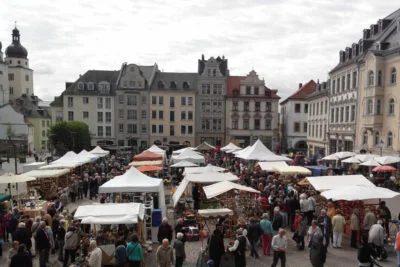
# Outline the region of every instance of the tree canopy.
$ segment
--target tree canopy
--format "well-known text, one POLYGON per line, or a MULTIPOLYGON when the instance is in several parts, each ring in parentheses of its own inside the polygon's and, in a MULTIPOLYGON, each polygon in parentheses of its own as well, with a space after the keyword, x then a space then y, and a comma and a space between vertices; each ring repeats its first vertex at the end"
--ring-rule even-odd
POLYGON ((63 121, 57 123, 51 127, 50 132, 51 133, 49 137, 51 141, 54 148, 59 152, 71 151, 72 150, 77 153, 84 149, 89 150, 91 146, 91 138, 89 128, 87 124, 83 122, 77 121, 67 122, 63 121))

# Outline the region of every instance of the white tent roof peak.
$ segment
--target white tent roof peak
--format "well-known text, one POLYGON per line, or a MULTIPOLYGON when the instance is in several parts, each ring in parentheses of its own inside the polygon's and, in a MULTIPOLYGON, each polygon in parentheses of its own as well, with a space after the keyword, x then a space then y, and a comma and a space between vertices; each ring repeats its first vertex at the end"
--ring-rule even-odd
POLYGON ((241 185, 228 181, 224 181, 217 183, 203 187, 203 189, 208 200, 209 199, 215 197, 229 191, 234 189, 242 191, 244 191, 252 193, 261 193, 257 190, 253 189, 253 188, 241 185))
POLYGON ((242 149, 242 148, 238 146, 231 142, 229 144, 221 148, 221 151, 229 151, 238 150, 242 149))
POLYGON ((163 153, 166 151, 162 149, 157 146, 157 145, 154 144, 149 148, 147 150, 155 153, 159 152, 163 152, 163 153))
POLYGON ((211 164, 206 165, 208 166, 202 167, 195 167, 189 168, 185 170, 185 174, 194 173, 201 173, 218 172, 222 172, 226 171, 226 169, 221 167, 215 166, 211 164))
POLYGON ((317 191, 324 191, 343 187, 350 186, 370 186, 375 187, 375 185, 370 181, 362 175, 339 175, 335 176, 321 176, 307 177, 307 179, 311 184, 317 191))
POLYGON ((185 167, 198 167, 198 165, 194 163, 188 161, 182 160, 183 161, 179 161, 179 162, 172 165, 169 167, 176 167, 180 168, 185 167))
POLYGON ((101 148, 100 146, 96 146, 95 148, 90 151, 89 152, 93 154, 98 154, 102 156, 105 156, 109 154, 110 152, 101 148))
POLYGON ((262 143, 260 139, 258 139, 252 146, 244 151, 243 150, 236 154, 236 158, 237 157, 247 160, 272 161, 292 161, 292 159, 282 156, 277 155, 275 154, 271 151, 262 143))

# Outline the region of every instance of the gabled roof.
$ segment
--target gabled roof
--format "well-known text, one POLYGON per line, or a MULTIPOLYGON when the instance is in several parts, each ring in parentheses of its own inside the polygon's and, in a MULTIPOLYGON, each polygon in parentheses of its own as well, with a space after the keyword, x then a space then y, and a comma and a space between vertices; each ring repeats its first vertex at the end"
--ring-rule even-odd
POLYGON ((234 95, 234 91, 235 89, 240 90, 240 81, 245 79, 247 77, 245 76, 231 76, 227 77, 227 91, 226 93, 227 97, 232 96, 234 95))
POLYGON ((97 70, 89 70, 84 74, 82 75, 73 83, 65 90, 63 94, 70 95, 97 95, 101 94, 98 88, 98 84, 104 81, 110 83, 110 89, 109 93, 103 93, 109 95, 115 95, 116 83, 118 77, 119 71, 97 70), (94 90, 88 90, 87 83, 92 82, 94 85, 94 90), (81 81, 84 83, 84 90, 78 90, 78 85, 81 81))
POLYGON ((196 73, 186 73, 164 72, 157 72, 150 88, 152 91, 159 90, 168 90, 175 91, 173 90, 179 91, 183 90, 192 91, 196 91, 197 78, 198 74, 196 73), (183 83, 186 81, 189 87, 186 89, 183 88, 183 83), (176 88, 170 88, 171 82, 175 82, 176 86, 176 88), (159 83, 163 83, 164 88, 159 88, 159 83))
POLYGON ((314 92, 317 84, 313 81, 315 80, 310 80, 310 81, 303 85, 290 96, 280 103, 281 106, 290 100, 303 100, 307 99, 308 96, 314 92))
POLYGON ((24 94, 22 96, 12 101, 12 105, 13 109, 19 113, 20 113, 29 118, 38 118, 49 119, 50 115, 47 109, 42 107, 38 106, 38 104, 40 100, 37 96, 31 95, 31 96, 24 94))

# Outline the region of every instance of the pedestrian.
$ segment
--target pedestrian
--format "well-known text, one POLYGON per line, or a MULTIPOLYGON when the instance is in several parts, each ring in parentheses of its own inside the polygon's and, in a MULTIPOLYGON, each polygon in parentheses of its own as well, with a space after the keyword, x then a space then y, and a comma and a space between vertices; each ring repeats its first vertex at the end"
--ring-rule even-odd
POLYGON ((291 232, 295 232, 294 231, 293 225, 295 217, 295 212, 299 204, 298 205, 298 201, 295 197, 294 192, 292 189, 288 194, 288 196, 285 202, 286 204, 286 209, 288 218, 288 222, 291 232))
POLYGON ((49 256, 49 254, 51 246, 50 242, 50 238, 45 228, 46 228, 46 222, 41 220, 39 229, 37 230, 36 239, 36 243, 37 253, 39 253, 39 263, 40 267, 46 267, 46 263, 49 256))
POLYGON ((159 267, 170 267, 172 266, 174 262, 173 253, 172 249, 169 244, 170 244, 168 239, 166 238, 162 240, 162 244, 158 247, 156 254, 157 263, 159 267))
POLYGON ((381 201, 379 205, 379 210, 381 217, 382 222, 383 220, 383 226, 385 229, 387 235, 389 236, 389 222, 390 222, 392 218, 391 217, 391 213, 389 209, 386 205, 386 203, 385 201, 381 201))
POLYGON ((90 242, 89 249, 89 253, 87 258, 88 266, 91 267, 102 267, 102 251, 98 246, 97 248, 97 244, 95 240, 91 240, 90 242))
POLYGON ((74 263, 75 261, 76 252, 79 246, 80 240, 78 235, 75 231, 75 227, 71 224, 68 228, 66 235, 65 233, 64 248, 64 267, 67 267, 69 263, 69 258, 71 258, 71 263, 74 263))
POLYGON ((251 247, 251 252, 250 254, 251 256, 256 258, 257 259, 259 258, 259 254, 258 256, 256 245, 260 239, 260 238, 263 233, 263 231, 261 227, 259 222, 254 218, 251 218, 247 233, 247 237, 250 243, 251 247))
POLYGON ((272 223, 272 227, 274 231, 274 232, 278 232, 280 228, 284 227, 283 226, 283 218, 281 214, 280 213, 280 209, 279 207, 275 207, 274 210, 272 223))
POLYGON ((314 234, 317 235, 323 236, 322 232, 320 228, 319 226, 318 228, 317 222, 316 220, 312 220, 311 226, 308 228, 307 235, 307 242, 309 246, 310 244, 311 238, 314 234))
POLYGON ((224 248, 225 250, 224 246, 223 235, 220 229, 220 228, 217 227, 209 238, 208 243, 209 258, 213 260, 214 261, 214 265, 215 267, 219 267, 220 265, 221 258, 224 254, 225 253, 224 248))
POLYGON ((263 219, 261 221, 260 226, 263 232, 261 236, 262 246, 262 250, 264 255, 266 255, 270 256, 271 254, 271 244, 273 232, 273 230, 271 222, 269 220, 269 215, 268 213, 264 213, 263 215, 263 219))
POLYGON ((364 234, 362 234, 361 243, 361 245, 359 249, 358 248, 358 253, 357 258, 359 262, 359 266, 366 267, 373 267, 373 259, 376 259, 378 255, 377 254, 375 250, 373 249, 372 245, 368 243, 368 235, 364 234))
POLYGON ((87 172, 84 173, 83 184, 83 193, 85 198, 87 198, 87 195, 89 187, 89 176, 87 172))
POLYGON ((79 179, 78 184, 78 199, 83 199, 83 192, 84 190, 83 179, 79 179))
POLYGON ((300 213, 299 216, 299 221, 295 235, 295 239, 297 246, 298 249, 300 250, 304 250, 305 246, 305 242, 304 240, 307 233, 307 226, 308 228, 307 221, 308 223, 306 216, 302 213, 300 213))
POLYGON ((235 262, 235 267, 246 267, 246 261, 245 254, 247 243, 247 239, 245 235, 243 235, 243 230, 244 229, 240 228, 236 230, 236 239, 232 247, 228 247, 230 252, 234 252, 235 262))
POLYGON ((330 244, 330 238, 332 234, 332 222, 330 218, 327 214, 325 209, 321 209, 320 214, 320 215, 317 219, 317 223, 322 232, 323 236, 323 242, 326 249, 330 244))
POLYGON ((115 244, 115 250, 113 256, 117 261, 117 264, 113 265, 116 267, 125 267, 127 262, 127 257, 126 244, 124 238, 122 237, 117 240, 115 244))
POLYGON ((142 248, 139 242, 138 237, 135 233, 129 238, 130 240, 127 246, 126 250, 128 259, 129 266, 132 267, 140 267, 142 264, 144 260, 142 248))
POLYGON ((345 218, 342 216, 340 208, 336 210, 336 215, 334 216, 332 220, 333 234, 333 248, 341 248, 342 238, 343 233, 344 231, 344 227, 346 223, 345 218))
POLYGON ((4 235, 5 235, 3 231, 3 229, 4 228, 0 227, 0 257, 1 259, 3 252, 2 254, 3 250, 2 246, 4 242, 4 235))
POLYGON ((382 227, 383 222, 382 220, 378 220, 376 224, 372 225, 369 231, 368 238, 368 243, 372 245, 376 250, 378 256, 378 260, 382 259, 382 254, 384 243, 384 231, 385 233, 383 226, 382 227))
POLYGON ((310 206, 310 201, 311 200, 307 199, 307 195, 304 193, 303 192, 300 196, 300 200, 299 202, 300 206, 300 210, 307 218, 307 224, 310 225, 311 225, 312 213, 311 211, 311 217, 310 214, 309 210, 310 206))
POLYGON ((357 242, 357 238, 359 233, 360 227, 360 222, 358 216, 358 211, 357 209, 353 209, 353 211, 350 217, 350 221, 351 239, 350 244, 351 248, 358 248, 357 242))
POLYGON ((397 267, 400 267, 400 231, 398 231, 396 235, 394 247, 395 253, 396 251, 397 259, 397 267))
POLYGON ((160 244, 162 243, 162 240, 166 238, 170 242, 171 242, 173 234, 172 226, 168 223, 168 219, 165 217, 164 217, 160 226, 159 227, 157 237, 160 244))
POLYGON ((185 245, 183 241, 184 235, 183 233, 179 232, 177 234, 177 238, 174 242, 173 247, 175 250, 175 267, 182 267, 183 265, 183 263, 186 258, 185 248, 184 245, 185 245))
POLYGON ((24 244, 28 251, 30 251, 32 245, 31 240, 28 233, 24 222, 20 222, 18 225, 18 227, 15 231, 12 236, 12 240, 14 241, 18 241, 20 245, 21 244, 24 244))
POLYGON ((282 228, 280 228, 278 234, 273 237, 271 245, 272 248, 274 253, 273 256, 273 261, 271 265, 271 267, 276 267, 277 264, 280 259, 281 263, 281 267, 285 267, 286 265, 286 255, 287 243, 287 239, 285 235, 286 234, 285 230, 282 228))
POLYGON ((323 267, 326 260, 326 248, 323 243, 324 239, 323 234, 321 230, 318 231, 319 227, 317 225, 317 221, 313 220, 315 221, 312 221, 312 225, 310 228, 315 225, 315 229, 310 235, 309 247, 310 249, 309 255, 310 257, 310 261, 313 267, 323 267))
POLYGON ((200 185, 196 184, 192 187, 192 196, 194 204, 194 210, 196 211, 200 209, 200 197, 199 186, 200 185))
MULTIPOLYGON (((179 218, 177 221, 177 223, 174 229, 176 234, 180 232, 181 233, 185 234, 185 230, 184 227, 185 227, 183 218, 179 218)), ((182 241, 185 242, 185 236, 184 234, 182 241)), ((176 239, 176 236, 175 237, 176 239)))
POLYGON ((18 253, 19 243, 18 241, 14 241, 12 242, 12 246, 9 250, 8 255, 8 265, 10 265, 11 261, 11 260, 13 257, 14 256, 18 253))
POLYGON ((56 239, 58 243, 59 249, 58 247, 59 251, 58 260, 62 262, 64 261, 64 251, 65 237, 66 233, 65 228, 66 221, 63 219, 61 219, 58 227, 55 232, 56 235, 56 239))
POLYGON ((377 219, 374 213, 368 208, 366 208, 364 212, 363 227, 363 233, 368 235, 369 230, 372 225, 376 224, 377 220, 377 219))
POLYGON ((10 267, 32 267, 32 258, 30 254, 27 250, 25 244, 20 244, 18 248, 18 251, 16 255, 15 255, 11 258, 10 267))

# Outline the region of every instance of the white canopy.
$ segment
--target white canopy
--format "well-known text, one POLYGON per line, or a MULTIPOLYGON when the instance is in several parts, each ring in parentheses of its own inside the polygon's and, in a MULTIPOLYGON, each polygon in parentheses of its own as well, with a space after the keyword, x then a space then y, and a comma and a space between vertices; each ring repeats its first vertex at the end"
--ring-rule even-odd
POLYGON ((36 179, 37 178, 24 174, 17 175, 10 173, 6 173, 0 176, 0 184, 17 183, 26 182, 31 181, 36 179))
MULTIPOLYGON (((173 151, 172 154, 173 155, 178 155, 188 150, 190 150, 194 151, 196 149, 193 147, 187 147, 177 150, 173 151)), ((197 151, 196 153, 198 153, 197 151)))
POLYGON ((221 148, 220 150, 224 152, 231 151, 241 150, 242 148, 236 145, 231 142, 229 144, 221 148))
POLYGON ((186 150, 180 154, 175 156, 172 156, 172 162, 176 163, 181 161, 183 160, 198 164, 203 164, 205 163, 205 159, 204 156, 194 151, 187 149, 189 150, 186 150))
POLYGON ((74 219, 82 220, 82 224, 129 224, 138 223, 138 219, 143 220, 144 218, 144 208, 143 204, 139 203, 109 203, 107 204, 99 204, 87 205, 79 206, 76 211, 74 215, 74 219))
POLYGON ((205 142, 203 142, 198 146, 194 149, 197 150, 207 150, 207 151, 211 150, 215 150, 216 148, 210 144, 204 141, 205 142))
POLYGON ((340 159, 341 159, 349 157, 356 155, 356 153, 355 152, 342 151, 334 153, 334 155, 335 155, 340 159))
POLYGON ((324 160, 336 160, 334 161, 339 160, 338 156, 334 155, 336 154, 332 154, 327 156, 326 156, 321 159, 324 160))
POLYGON ((23 172, 27 172, 33 170, 39 169, 41 167, 46 165, 48 163, 44 162, 31 162, 33 163, 24 164, 23 167, 23 172))
POLYGON ((90 159, 91 160, 95 160, 99 158, 100 156, 97 154, 93 154, 84 149, 79 153, 78 152, 78 156, 83 156, 90 159))
POLYGON ((307 179, 314 188, 318 191, 324 191, 339 188, 341 187, 354 186, 360 185, 375 187, 375 185, 362 175, 339 175, 335 176, 321 176, 307 177, 307 179))
POLYGON ((372 167, 379 166, 381 165, 376 161, 377 160, 372 159, 368 160, 360 164, 362 166, 368 166, 372 167))
POLYGON ((231 181, 223 181, 218 183, 217 183, 203 187, 203 189, 208 200, 209 199, 215 197, 229 191, 234 189, 242 191, 244 191, 252 193, 256 193, 260 194, 260 192, 250 187, 245 186, 230 182, 231 181))
POLYGON ((166 151, 158 147, 157 145, 153 144, 150 148, 145 151, 149 151, 157 154, 160 155, 164 158, 166 157, 166 151))
POLYGON ((351 201, 360 200, 383 199, 388 199, 393 198, 400 195, 400 193, 391 190, 386 188, 379 187, 365 186, 358 185, 356 186, 350 186, 342 187, 326 191, 321 193, 326 199, 331 199, 335 201, 338 200, 344 200, 351 201))
POLYGON ((353 157, 355 157, 361 161, 362 162, 363 162, 373 159, 377 159, 375 158, 379 157, 379 155, 373 154, 358 154, 353 157))
POLYGON ((171 167, 175 167, 179 168, 186 167, 198 167, 198 165, 194 163, 187 161, 183 160, 170 166, 171 167))
POLYGON ((274 168, 277 172, 284 175, 291 174, 298 174, 311 175, 312 173, 312 171, 308 169, 301 166, 278 166, 274 168))
POLYGON ((400 157, 394 156, 385 156, 381 157, 375 158, 376 161, 382 165, 387 165, 400 162, 400 157))
POLYGON ((221 208, 219 209, 202 209, 198 210, 198 214, 203 217, 220 217, 231 216, 233 215, 233 211, 230 209, 225 208, 221 208))
POLYGON ((292 159, 282 156, 277 155, 272 152, 262 143, 260 139, 258 139, 251 147, 251 148, 245 150, 244 152, 242 151, 236 154, 236 157, 241 158, 247 160, 270 161, 292 161, 292 159))
POLYGON ((213 173, 193 174, 187 174, 180 184, 175 192, 172 197, 173 199, 174 206, 176 206, 178 202, 185 190, 189 184, 190 183, 195 183, 210 184, 218 182, 227 181, 235 181, 240 179, 236 176, 230 173, 225 173, 211 172, 213 173))
POLYGON ((164 216, 166 216, 165 196, 164 192, 163 181, 162 179, 154 178, 150 177, 139 171, 136 168, 132 167, 123 174, 124 175, 117 176, 105 183, 99 187, 99 193, 116 193, 120 192, 124 193, 135 192, 158 192, 159 206, 162 210, 164 216))
POLYGON ((96 146, 95 148, 90 151, 88 151, 92 154, 99 155, 101 157, 107 156, 110 152, 101 148, 100 146, 96 146))
POLYGON ((158 166, 162 166, 163 164, 162 160, 158 160, 154 161, 134 161, 129 163, 129 166, 137 166, 135 167, 140 166, 149 165, 158 166))
POLYGON ((353 157, 350 157, 341 161, 343 163, 353 163, 357 164, 362 162, 355 156, 351 156, 353 157))
POLYGON ((276 170, 273 168, 278 167, 285 167, 289 165, 284 161, 277 161, 275 162, 258 162, 258 164, 262 170, 272 172, 273 172, 276 170))
POLYGON ((233 151, 232 153, 235 155, 239 155, 244 153, 250 149, 251 149, 251 146, 247 146, 247 147, 240 150, 233 151))
POLYGON ((49 169, 70 168, 74 168, 81 165, 85 164, 91 161, 88 157, 82 156, 84 155, 79 156, 74 152, 73 151, 69 151, 60 158, 50 163, 49 165, 41 167, 40 169, 49 169))
POLYGON ((42 178, 46 178, 59 177, 69 173, 70 170, 68 169, 56 169, 48 170, 38 169, 40 170, 35 170, 25 173, 24 174, 24 175, 34 177, 38 179, 42 178))
POLYGON ((215 166, 211 164, 206 165, 208 166, 202 167, 194 167, 186 169, 185 170, 185 174, 194 173, 200 174, 201 173, 218 172, 222 172, 226 171, 226 169, 221 167, 215 166))

